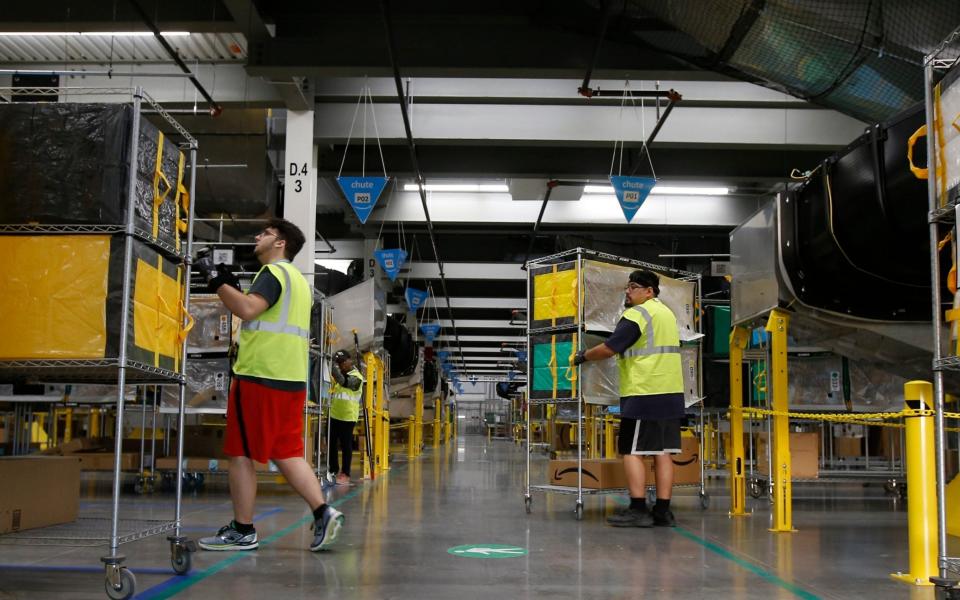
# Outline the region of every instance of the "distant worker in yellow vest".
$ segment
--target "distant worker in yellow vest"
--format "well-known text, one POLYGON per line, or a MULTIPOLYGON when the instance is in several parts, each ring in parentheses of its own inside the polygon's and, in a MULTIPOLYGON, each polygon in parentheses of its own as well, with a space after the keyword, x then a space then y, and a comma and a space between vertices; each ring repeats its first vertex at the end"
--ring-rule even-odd
POLYGON ((670 509, 674 476, 674 466, 671 455, 681 452, 681 424, 685 415, 684 390, 678 325, 674 314, 659 298, 659 278, 654 272, 639 270, 631 273, 625 292, 625 310, 615 330, 605 342, 577 353, 574 360, 575 364, 618 356, 621 419, 618 443, 619 453, 623 455, 623 463, 631 499, 630 506, 606 519, 611 526, 622 527, 675 526, 675 518, 670 509), (653 510, 647 509, 645 497, 645 467, 642 456, 654 456, 657 499, 653 510))
POLYGON ((239 336, 239 348, 228 403, 224 451, 229 457, 229 483, 235 518, 213 536, 199 539, 200 548, 222 551, 249 550, 258 548, 258 538, 253 522, 257 483, 254 461, 264 463, 272 460, 289 483, 306 501, 313 513, 313 540, 309 547, 311 551, 325 550, 337 537, 344 519, 343 514, 327 504, 319 481, 304 458, 302 429, 308 367, 308 350, 312 295, 309 284, 291 261, 306 242, 302 231, 287 220, 273 219, 255 238, 254 254, 262 265, 247 293, 241 292, 237 278, 225 265, 197 264, 198 269, 207 280, 209 291, 216 293, 227 308, 243 320, 239 336))
POLYGON ((336 485, 350 485, 353 433, 360 414, 363 392, 362 385, 365 380, 347 351, 340 350, 334 354, 331 371, 334 381, 331 391, 331 403, 330 414, 331 418, 330 447, 328 458, 328 472, 336 474, 336 485), (342 471, 341 463, 338 459, 338 445, 342 455, 342 471))

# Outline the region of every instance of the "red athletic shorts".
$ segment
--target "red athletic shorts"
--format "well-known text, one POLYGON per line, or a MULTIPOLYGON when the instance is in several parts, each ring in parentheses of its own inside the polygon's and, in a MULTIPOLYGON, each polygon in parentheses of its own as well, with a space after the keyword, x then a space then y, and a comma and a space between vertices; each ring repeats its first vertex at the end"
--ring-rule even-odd
POLYGON ((270 459, 282 459, 303 456, 303 413, 306 390, 292 391, 277 390, 252 381, 235 378, 232 382, 227 409, 227 424, 224 451, 228 456, 246 456, 258 462, 266 463, 270 459))

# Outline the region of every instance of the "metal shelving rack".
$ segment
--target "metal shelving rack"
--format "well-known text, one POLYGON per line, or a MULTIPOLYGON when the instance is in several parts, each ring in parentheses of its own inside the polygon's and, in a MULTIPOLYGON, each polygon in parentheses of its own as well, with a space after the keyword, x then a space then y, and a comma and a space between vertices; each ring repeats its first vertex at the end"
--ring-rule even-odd
POLYGON ((189 311, 189 292, 195 194, 197 141, 181 125, 141 88, 0 88, 0 95, 7 94, 15 103, 17 93, 75 101, 77 97, 123 96, 131 98, 133 110, 126 203, 125 225, 47 225, 9 224, 0 226, 0 233, 12 234, 25 233, 124 234, 123 278, 119 352, 117 357, 93 360, 24 360, 0 361, 0 377, 27 377, 48 383, 98 381, 117 385, 115 445, 112 488, 112 510, 110 516, 81 517, 77 522, 0 536, 0 543, 9 544, 93 546, 108 542, 108 554, 100 558, 105 568, 105 592, 109 598, 124 599, 134 596, 136 588, 136 577, 124 564, 126 557, 117 552, 121 544, 168 532, 173 572, 183 575, 191 569, 191 552, 196 550, 195 543, 182 535, 182 468, 183 436, 178 436, 178 472, 173 520, 121 519, 119 515, 125 386, 129 384, 178 384, 179 391, 178 431, 183 431, 184 424, 186 344, 182 345, 178 371, 150 366, 128 358, 127 348, 131 331, 130 306, 132 296, 133 244, 136 239, 160 250, 169 257, 181 260, 184 265, 184 290, 182 300, 185 314, 189 311), (138 140, 144 100, 186 141, 179 148, 189 153, 190 176, 186 244, 179 250, 170 244, 154 238, 135 224, 135 200, 138 166, 138 140), (102 532, 108 525, 109 534, 102 532))
MULTIPOLYGON (((583 436, 583 409, 582 378, 577 376, 576 393, 570 398, 533 399, 528 396, 524 413, 526 433, 526 467, 524 500, 526 513, 531 513, 533 491, 577 496, 574 511, 576 521, 583 518, 583 496, 622 494, 627 493, 626 488, 593 489, 582 486, 583 436), (531 458, 532 448, 530 407, 537 405, 554 405, 575 404, 577 408, 576 424, 577 474, 577 487, 543 484, 531 484, 531 458)), ((533 356, 531 344, 531 336, 552 333, 577 333, 577 350, 583 349, 584 319, 584 299, 582 277, 582 267, 584 259, 594 259, 598 261, 639 268, 670 275, 682 280, 696 282, 696 312, 701 305, 701 274, 694 273, 578 247, 574 249, 528 261, 525 266, 528 273, 531 267, 548 265, 571 259, 576 262, 577 300, 577 319, 572 324, 535 328, 530 328, 532 311, 527 309, 527 384, 533 386, 533 356)), ((705 490, 703 451, 703 426, 702 339, 697 340, 698 361, 697 394, 699 399, 700 453, 700 473, 699 494, 701 508, 707 509, 710 500, 705 490)), ((531 276, 527 276, 527 300, 531 299, 531 276)), ((702 319, 696 318, 697 333, 701 333, 702 319)))
MULTIPOLYGON (((935 124, 934 87, 950 72, 960 70, 960 28, 956 28, 924 61, 924 80, 926 127, 927 133, 926 140, 929 174, 927 179, 929 215, 933 337, 934 420, 935 432, 937 508, 938 516, 938 564, 941 581, 935 583, 951 588, 949 597, 953 599, 960 572, 960 557, 948 556, 946 521, 946 454, 948 450, 944 420, 944 370, 960 370, 960 356, 944 356, 943 339, 944 316, 942 309, 940 262, 938 244, 941 225, 950 227, 955 241, 960 207, 960 195, 954 190, 954 197, 946 197, 948 190, 939 190, 936 168, 938 152, 937 133, 935 124), (955 576, 948 579, 950 572, 955 576)), ((949 127, 951 118, 944 126, 949 127)))

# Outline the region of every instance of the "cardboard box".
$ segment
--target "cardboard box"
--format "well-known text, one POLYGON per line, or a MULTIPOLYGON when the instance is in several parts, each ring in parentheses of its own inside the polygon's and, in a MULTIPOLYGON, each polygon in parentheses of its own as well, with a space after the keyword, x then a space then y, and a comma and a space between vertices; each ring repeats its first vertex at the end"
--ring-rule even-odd
POLYGON ((80 461, 72 457, 27 456, 0 458, 0 481, 5 482, 0 488, 0 534, 71 522, 77 518, 80 486, 80 461))
MULTIPOLYGON (((582 484, 583 488, 600 489, 625 488, 627 484, 623 469, 622 460, 618 459, 583 459, 582 464, 582 484)), ((550 460, 550 485, 556 485, 577 487, 577 460, 550 460)))
MULTIPOLYGON (((75 457, 80 459, 80 469, 86 471, 112 471, 114 467, 114 453, 101 451, 85 452, 82 451, 69 455, 71 457, 75 457)), ((138 471, 140 467, 140 458, 139 453, 121 453, 121 471, 138 471)))
MULTIPOLYGON (((809 433, 797 433, 791 432, 789 438, 791 461, 791 479, 816 479, 819 475, 819 434, 815 432, 809 433)), ((769 469, 767 461, 767 433, 759 433, 756 448, 757 467, 759 474, 769 475, 769 469)))
MULTIPOLYGON (((700 482, 700 460, 699 439, 693 436, 683 436, 681 442, 681 454, 672 456, 674 467, 674 485, 696 484, 700 482)), ((646 485, 653 485, 655 481, 654 462, 653 457, 645 457, 646 469, 646 485)))
MULTIPOLYGON (((605 489, 626 488, 627 484, 621 458, 614 459, 586 459, 582 461, 583 467, 582 484, 584 488, 597 489, 605 489)), ((699 440, 691 435, 682 437, 681 454, 671 456, 675 466, 674 485, 696 484, 700 482, 700 461, 699 440)), ((575 487, 577 480, 577 460, 551 460, 550 465, 550 484, 575 487)), ((651 486, 655 484, 654 461, 653 457, 645 457, 646 471, 646 485, 651 486)))
POLYGON ((833 446, 834 456, 839 457, 856 457, 863 456, 863 442, 864 438, 860 437, 835 437, 833 446))

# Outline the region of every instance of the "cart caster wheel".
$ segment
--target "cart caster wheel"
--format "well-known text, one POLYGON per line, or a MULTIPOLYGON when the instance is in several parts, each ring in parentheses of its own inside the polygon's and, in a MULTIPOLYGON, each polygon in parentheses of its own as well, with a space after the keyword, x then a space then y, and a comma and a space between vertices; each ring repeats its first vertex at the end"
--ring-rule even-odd
POLYGON ((656 493, 655 489, 651 488, 647 489, 645 498, 648 506, 652 507, 656 502, 657 496, 656 498, 656 493))
POLYGON ((528 497, 527 496, 524 500, 525 510, 526 514, 531 514, 532 498, 528 497))
POLYGON ((205 482, 205 477, 203 473, 195 473, 195 489, 200 490, 204 488, 205 482))
POLYGON ((762 489, 759 483, 755 481, 751 481, 748 486, 749 493, 752 498, 757 499, 761 497, 762 493, 762 489))
POLYGON ((191 570, 192 566, 191 552, 183 548, 179 548, 174 551, 174 555, 171 559, 171 565, 174 572, 178 575, 186 575, 191 570))
POLYGON ((105 581, 105 591, 108 597, 114 600, 127 600, 134 596, 136 585, 136 580, 134 574, 126 568, 122 568, 119 572, 120 580, 119 587, 115 587, 108 578, 105 581))
POLYGON ((900 486, 899 485, 898 492, 901 499, 906 500, 907 498, 907 488, 906 484, 904 484, 900 486))
POLYGON ((583 504, 578 502, 575 508, 575 517, 577 521, 581 521, 583 517, 583 504))
POLYGON ((138 495, 144 494, 145 487, 142 480, 139 480, 134 483, 133 491, 138 495))
POLYGON ((700 506, 702 510, 707 510, 710 505, 710 497, 708 493, 704 493, 700 495, 700 506))
POLYGON ((184 473, 183 476, 182 491, 186 493, 194 491, 196 484, 196 478, 194 474, 190 473, 184 473))

